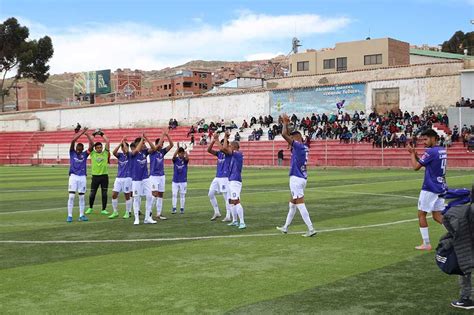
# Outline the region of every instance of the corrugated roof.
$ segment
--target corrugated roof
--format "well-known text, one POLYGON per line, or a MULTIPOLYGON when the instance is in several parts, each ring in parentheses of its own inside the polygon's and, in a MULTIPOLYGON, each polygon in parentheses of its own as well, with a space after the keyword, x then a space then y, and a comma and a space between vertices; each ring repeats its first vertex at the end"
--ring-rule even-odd
POLYGON ((470 60, 474 60, 474 56, 467 56, 460 54, 451 53, 436 51, 424 50, 422 49, 410 48, 410 54, 414 55, 418 55, 431 57, 447 59, 470 60))

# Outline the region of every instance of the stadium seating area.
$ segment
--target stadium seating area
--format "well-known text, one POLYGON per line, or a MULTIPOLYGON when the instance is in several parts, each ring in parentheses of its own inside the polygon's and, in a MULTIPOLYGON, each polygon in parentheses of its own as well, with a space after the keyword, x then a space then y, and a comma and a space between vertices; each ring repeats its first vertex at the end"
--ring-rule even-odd
MULTIPOLYGON (((0 148, 0 164, 68 164, 69 160, 68 150, 70 141, 74 134, 72 130, 65 131, 45 132, 8 132, 0 133, 0 140, 3 145, 0 148)), ((374 167, 410 167, 409 156, 405 148, 373 148, 371 143, 340 144, 338 140, 318 140, 311 143, 309 165, 316 166, 374 167)), ((283 148, 285 157, 283 165, 289 165, 289 159, 291 154, 285 141, 279 136, 273 141, 267 141, 265 137, 258 141, 247 141, 247 132, 242 133, 241 149, 245 157, 245 165, 264 166, 277 166, 277 152, 283 148)), ((192 165, 215 165, 215 158, 206 152, 208 146, 195 145, 190 147, 187 135, 190 127, 184 126, 169 131, 174 143, 181 142, 187 143, 192 165)), ((162 132, 161 128, 137 128, 133 129, 116 129, 104 130, 111 142, 111 149, 118 144, 124 135, 130 141, 139 136, 143 130, 152 139, 159 137, 162 132)), ((474 153, 467 153, 461 142, 457 142, 448 148, 449 167, 474 167, 474 153)), ((166 156, 168 165, 174 151, 166 156)), ((200 136, 196 133, 196 143, 198 143, 200 136)), ((80 138, 81 142, 86 143, 87 139, 80 138)), ((419 153, 423 152, 423 148, 420 144, 419 153)), ((114 164, 116 160, 112 159, 110 163, 114 164)))

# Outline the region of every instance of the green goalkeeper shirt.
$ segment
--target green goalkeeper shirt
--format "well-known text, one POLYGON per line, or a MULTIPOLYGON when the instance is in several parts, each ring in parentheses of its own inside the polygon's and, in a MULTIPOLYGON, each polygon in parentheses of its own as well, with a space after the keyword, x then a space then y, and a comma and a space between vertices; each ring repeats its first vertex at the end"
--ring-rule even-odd
POLYGON ((107 150, 103 150, 101 153, 97 153, 94 149, 90 154, 91 162, 91 171, 92 175, 108 175, 108 165, 109 153, 107 150))

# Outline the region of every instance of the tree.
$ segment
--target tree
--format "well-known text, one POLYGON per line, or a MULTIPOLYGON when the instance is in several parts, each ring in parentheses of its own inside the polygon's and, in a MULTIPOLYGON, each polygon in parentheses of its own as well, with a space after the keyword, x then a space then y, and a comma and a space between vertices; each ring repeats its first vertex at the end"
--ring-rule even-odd
POLYGON ((448 41, 444 41, 442 45, 442 51, 447 52, 459 54, 464 54, 464 49, 468 49, 468 55, 474 55, 474 32, 465 33, 462 31, 456 31, 453 35, 448 41))
POLYGON ((51 38, 46 36, 37 40, 29 40, 29 30, 26 26, 22 26, 18 23, 17 19, 12 17, 4 21, 0 26, 0 71, 1 79, 0 84, 1 106, 1 110, 4 111, 4 106, 5 96, 9 95, 10 90, 21 78, 30 78, 37 82, 45 83, 49 76, 49 66, 47 63, 54 53, 51 38), (7 73, 11 71, 17 72, 7 86, 5 86, 7 73))

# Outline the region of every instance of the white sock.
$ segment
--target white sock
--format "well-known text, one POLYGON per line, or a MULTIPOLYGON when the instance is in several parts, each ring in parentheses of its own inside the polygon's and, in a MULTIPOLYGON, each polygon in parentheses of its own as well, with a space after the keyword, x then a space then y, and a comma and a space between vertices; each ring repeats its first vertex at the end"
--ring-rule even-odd
POLYGON ((187 194, 183 193, 180 193, 180 203, 181 209, 184 209, 185 207, 185 195, 187 194))
POLYGON ((163 198, 161 197, 156 197, 156 210, 157 216, 161 216, 163 203, 163 198))
POLYGON ((228 219, 232 217, 233 218, 233 222, 234 220, 235 222, 234 217, 232 214, 231 207, 229 203, 229 199, 227 193, 224 193, 223 195, 225 203, 226 213, 226 218, 228 219))
POLYGON ((130 214, 132 207, 133 203, 133 199, 132 198, 128 198, 130 199, 126 200, 125 205, 126 203, 126 213, 129 213, 130 214))
POLYGON ((296 204, 294 204, 290 202, 289 205, 289 209, 288 213, 284 227, 287 228, 289 227, 295 215, 297 208, 296 209, 296 204))
POLYGON ((112 199, 112 204, 113 212, 117 212, 118 210, 118 198, 114 199, 112 199))
POLYGON ((75 194, 71 193, 69 193, 68 201, 67 205, 68 217, 72 217, 73 212, 73 208, 74 204, 75 194))
POLYGON ((230 204, 230 208, 232 216, 232 220, 233 222, 237 222, 238 220, 238 214, 237 212, 236 205, 230 204))
POLYGON ((152 215, 152 210, 153 196, 150 194, 149 193, 146 197, 145 215, 145 220, 151 217, 152 215))
POLYGON ((134 196, 133 199, 133 206, 134 214, 136 221, 139 217, 140 203, 140 196, 134 196))
POLYGON ((240 224, 245 224, 244 215, 244 210, 241 204, 240 203, 236 205, 235 206, 235 207, 238 217, 240 221, 240 224))
POLYGON ((300 204, 295 205, 298 209, 304 221, 308 228, 308 230, 312 231, 313 229, 313 225, 310 218, 309 214, 306 207, 304 203, 300 204))
POLYGON ((214 214, 216 214, 216 215, 220 213, 217 200, 215 196, 214 192, 209 192, 208 197, 209 195, 210 202, 214 210, 214 214))
POLYGON ((85 206, 85 195, 83 194, 81 195, 80 193, 79 198, 79 208, 80 216, 84 216, 85 206))
POLYGON ((177 205, 177 193, 172 193, 172 205, 173 209, 176 209, 177 205))
POLYGON ((428 245, 430 245, 430 241, 428 227, 420 227, 420 232, 423 240, 423 244, 428 245))

